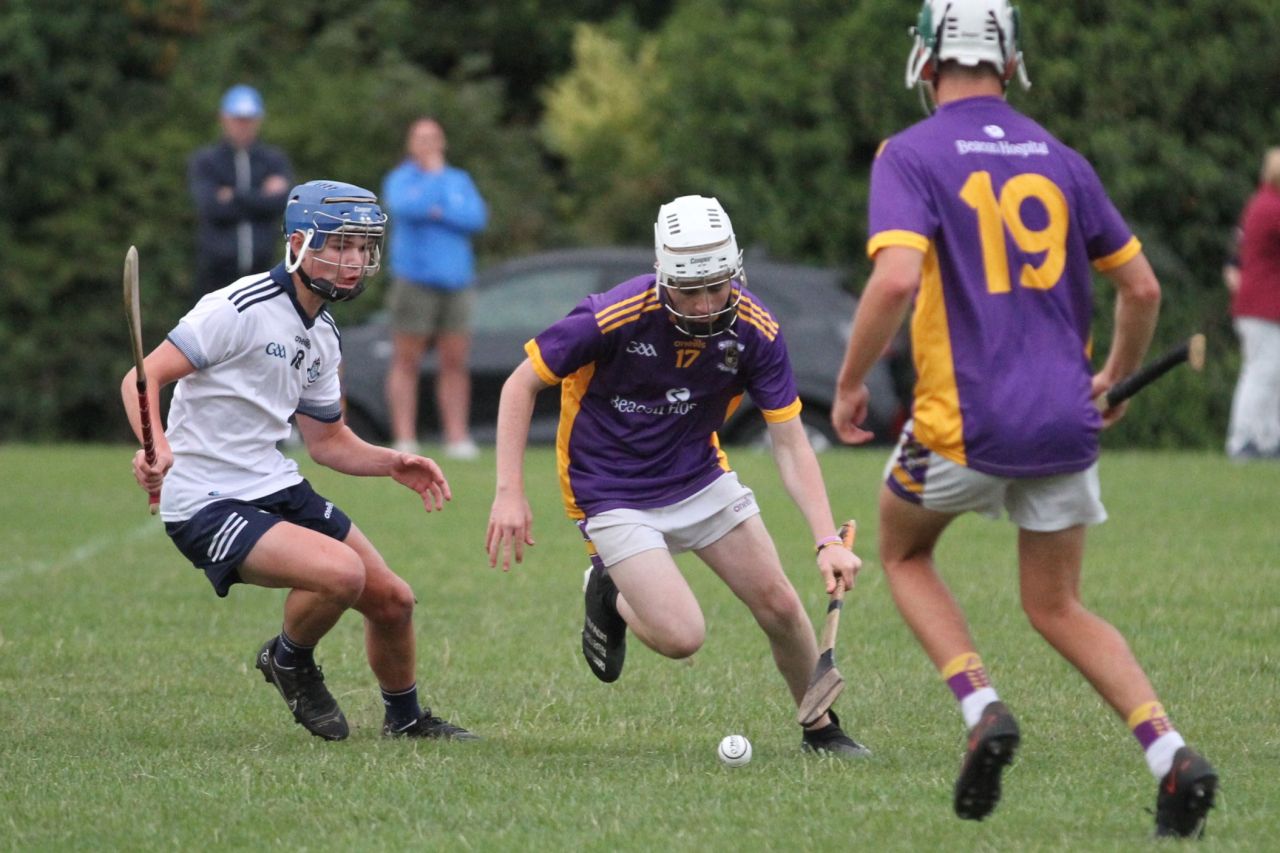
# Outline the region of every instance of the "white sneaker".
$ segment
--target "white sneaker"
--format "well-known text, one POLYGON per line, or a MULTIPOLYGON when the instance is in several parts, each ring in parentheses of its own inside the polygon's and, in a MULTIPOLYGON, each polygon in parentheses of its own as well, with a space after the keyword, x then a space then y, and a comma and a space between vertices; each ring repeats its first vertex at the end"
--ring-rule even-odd
POLYGON ((467 439, 456 442, 452 442, 445 444, 443 452, 445 457, 450 459, 467 461, 476 459, 479 455, 479 449, 472 439, 467 439))
POLYGON ((420 453, 419 443, 415 440, 395 440, 392 445, 392 449, 398 452, 416 455, 420 453))

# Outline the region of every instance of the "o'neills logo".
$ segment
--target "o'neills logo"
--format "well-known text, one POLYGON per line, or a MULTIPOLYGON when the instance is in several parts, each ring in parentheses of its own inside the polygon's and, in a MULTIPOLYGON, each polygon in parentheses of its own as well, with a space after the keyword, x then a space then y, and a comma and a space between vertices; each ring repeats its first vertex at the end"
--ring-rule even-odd
POLYGON ((971 153, 1018 157, 1046 156, 1050 153, 1047 144, 1043 142, 1031 141, 1014 143, 1006 140, 955 140, 956 152, 962 155, 971 153))

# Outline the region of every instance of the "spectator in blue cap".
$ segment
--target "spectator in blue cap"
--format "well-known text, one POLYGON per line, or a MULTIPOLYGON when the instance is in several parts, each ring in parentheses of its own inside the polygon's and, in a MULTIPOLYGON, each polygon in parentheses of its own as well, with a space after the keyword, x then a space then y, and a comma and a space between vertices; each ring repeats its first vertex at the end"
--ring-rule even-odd
POLYGON ((197 296, 228 285, 239 278, 270 267, 279 255, 281 239, 278 227, 289 189, 294 183, 293 167, 282 149, 257 141, 265 113, 263 98, 255 88, 244 84, 231 87, 222 97, 220 108, 221 141, 195 151, 188 163, 188 185, 197 210, 197 258, 194 288, 197 296))

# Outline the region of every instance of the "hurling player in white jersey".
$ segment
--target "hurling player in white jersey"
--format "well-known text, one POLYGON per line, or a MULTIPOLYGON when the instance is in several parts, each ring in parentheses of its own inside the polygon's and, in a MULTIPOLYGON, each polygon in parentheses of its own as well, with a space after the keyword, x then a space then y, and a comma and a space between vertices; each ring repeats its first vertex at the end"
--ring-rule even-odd
MULTIPOLYGON (((284 213, 285 254, 281 264, 204 296, 145 360, 157 462, 148 465, 141 451, 134 456, 134 475, 144 490, 161 492, 160 508, 167 532, 184 556, 205 573, 220 598, 236 583, 288 589, 281 632, 261 646, 254 666, 278 689, 297 722, 324 740, 346 739, 350 729, 313 658, 314 647, 349 608, 364 616, 367 656, 385 701, 384 735, 469 740, 476 736, 419 706, 415 674, 414 593, 344 513, 317 493, 276 445, 290 433, 289 418, 294 415, 309 455, 320 464, 355 476, 388 476, 419 494, 427 511, 442 509, 452 492, 434 460, 364 443, 343 422, 339 378, 340 336, 325 303, 352 300, 379 266, 386 219, 373 193, 348 183, 315 180, 292 189, 284 213), (159 424, 159 389, 176 382, 166 431, 159 424)), ((121 386, 124 403, 135 434, 142 431, 132 369, 121 386)))

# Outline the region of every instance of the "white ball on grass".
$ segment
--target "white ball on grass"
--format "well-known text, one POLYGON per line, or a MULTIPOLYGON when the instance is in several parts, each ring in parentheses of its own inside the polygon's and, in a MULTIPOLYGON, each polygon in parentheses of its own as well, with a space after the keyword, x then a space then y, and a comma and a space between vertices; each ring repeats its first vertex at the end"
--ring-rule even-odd
POLYGON ((721 762, 728 766, 741 766, 749 763, 752 757, 752 748, 748 739, 742 735, 728 735, 721 740, 718 747, 717 754, 721 762))

